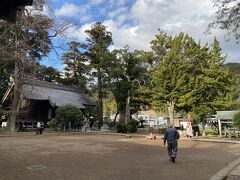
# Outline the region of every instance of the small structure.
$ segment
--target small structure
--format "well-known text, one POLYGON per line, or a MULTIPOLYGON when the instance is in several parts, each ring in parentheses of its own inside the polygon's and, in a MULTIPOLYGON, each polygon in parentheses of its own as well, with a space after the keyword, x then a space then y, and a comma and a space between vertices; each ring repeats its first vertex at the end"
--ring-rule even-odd
POLYGON ((233 119, 234 115, 239 111, 217 111, 217 112, 216 116, 214 120, 212 118, 211 121, 216 121, 218 122, 219 134, 221 137, 222 133, 222 124, 231 124, 233 123, 233 119))
MULTIPOLYGON (((63 85, 56 84, 48 82, 36 80, 35 79, 25 78, 23 84, 20 98, 19 107, 19 112, 17 116, 17 122, 23 120, 23 119, 27 121, 27 126, 35 127, 38 121, 46 123, 55 116, 55 112, 58 107, 68 104, 74 105, 83 111, 88 107, 95 106, 90 99, 85 95, 85 90, 63 85)), ((5 110, 10 112, 10 108, 13 98, 13 92, 14 84, 12 84, 6 92, 2 100, 3 107, 5 110)))

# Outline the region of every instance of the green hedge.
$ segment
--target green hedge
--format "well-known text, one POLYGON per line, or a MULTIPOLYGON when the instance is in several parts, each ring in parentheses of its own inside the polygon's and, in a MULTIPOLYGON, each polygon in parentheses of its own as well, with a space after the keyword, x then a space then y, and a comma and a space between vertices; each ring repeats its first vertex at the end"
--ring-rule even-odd
POLYGON ((137 132, 137 128, 138 122, 135 120, 131 120, 126 124, 117 124, 116 129, 117 127, 117 132, 120 133, 132 133, 137 132))

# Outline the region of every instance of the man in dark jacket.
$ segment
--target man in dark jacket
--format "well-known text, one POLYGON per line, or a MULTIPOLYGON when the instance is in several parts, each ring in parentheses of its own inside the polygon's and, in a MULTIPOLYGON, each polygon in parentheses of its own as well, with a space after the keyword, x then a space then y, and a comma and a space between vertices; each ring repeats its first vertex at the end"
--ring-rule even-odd
POLYGON ((167 141, 168 147, 168 154, 170 158, 170 162, 171 160, 174 164, 175 163, 176 155, 177 155, 178 145, 178 141, 180 137, 180 136, 177 130, 171 125, 170 125, 168 129, 166 131, 164 137, 164 145, 166 145, 166 141, 167 141))

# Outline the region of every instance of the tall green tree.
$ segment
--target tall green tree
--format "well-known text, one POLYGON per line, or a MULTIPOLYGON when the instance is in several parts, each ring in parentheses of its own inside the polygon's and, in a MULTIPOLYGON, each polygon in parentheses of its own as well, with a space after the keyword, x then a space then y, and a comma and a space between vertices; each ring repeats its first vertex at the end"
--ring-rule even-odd
POLYGON ((237 100, 236 104, 237 103, 235 107, 238 109, 240 108, 239 98, 240 90, 240 63, 227 63, 223 65, 226 67, 224 68, 228 69, 228 71, 232 74, 234 83, 235 85, 234 91, 232 95, 236 100, 237 98, 237 100))
POLYGON ((194 62, 192 59, 189 63, 191 64, 191 71, 188 75, 191 77, 189 82, 192 82, 192 88, 187 91, 184 95, 180 97, 179 102, 179 107, 188 107, 187 111, 191 116, 194 122, 201 122, 204 128, 206 123, 206 118, 211 114, 215 113, 216 110, 227 110, 231 109, 234 105, 235 100, 231 96, 233 92, 233 85, 231 77, 228 71, 224 67, 225 56, 222 55, 221 50, 219 43, 216 38, 215 38, 213 43, 210 46, 206 45, 204 47, 198 48, 198 51, 194 57, 198 60, 194 62))
POLYGON ((106 79, 106 75, 105 71, 108 66, 108 62, 111 61, 109 54, 110 54, 108 47, 113 44, 111 32, 107 31, 107 27, 103 25, 99 22, 98 22, 94 24, 90 30, 86 30, 85 32, 86 32, 88 36, 86 40, 87 44, 87 48, 88 56, 90 60, 91 74, 92 77, 96 78, 97 84, 98 103, 99 121, 99 126, 100 128, 103 122, 103 101, 104 81, 105 77, 106 79))
MULTIPOLYGON (((164 57, 160 56, 158 65, 154 68, 152 74, 153 96, 153 105, 158 108, 165 105, 168 109, 171 123, 174 115, 174 111, 184 110, 186 112, 192 115, 192 118, 198 121, 205 120, 207 115, 218 109, 228 109, 234 106, 235 101, 232 93, 234 89, 230 73, 224 68, 224 63, 225 57, 222 55, 220 45, 215 37, 214 42, 210 46, 206 45, 202 47, 186 34, 181 33, 171 40, 170 45, 164 57)), ((153 41, 157 44, 158 39, 153 41)))
POLYGON ((110 72, 111 84, 111 89, 114 95, 116 103, 117 103, 117 108, 120 115, 120 122, 122 123, 126 123, 130 120, 131 110, 134 106, 134 96, 135 96, 137 92, 136 90, 140 87, 145 85, 146 78, 148 77, 146 67, 144 67, 143 61, 137 56, 136 52, 130 52, 127 46, 124 49, 116 50, 113 52, 115 55, 115 61, 110 72))
MULTIPOLYGON (((176 108, 176 104, 177 104, 180 97, 183 93, 184 90, 181 89, 186 77, 186 73, 187 69, 186 65, 187 59, 184 55, 186 45, 190 42, 191 38, 183 33, 180 34, 173 38, 169 36, 168 38, 165 33, 163 37, 168 40, 165 45, 161 40, 158 45, 159 38, 157 38, 150 43, 154 45, 153 48, 153 52, 160 48, 162 49, 162 46, 167 47, 165 55, 156 56, 158 62, 156 66, 152 71, 152 78, 151 82, 152 84, 153 102, 153 106, 158 109, 165 107, 167 107, 169 113, 170 119, 170 124, 174 124, 173 119, 174 121, 174 112, 176 108), (159 48, 155 49, 154 47, 159 45, 159 48)), ((160 37, 162 34, 160 31, 160 37)))
POLYGON ((64 53, 62 57, 65 66, 64 69, 64 76, 65 76, 62 80, 63 84, 69 85, 81 88, 85 88, 86 87, 87 79, 88 67, 86 63, 88 62, 88 59, 85 52, 80 52, 83 51, 87 48, 86 47, 85 45, 78 42, 69 42, 68 44, 69 48, 68 52, 64 53))

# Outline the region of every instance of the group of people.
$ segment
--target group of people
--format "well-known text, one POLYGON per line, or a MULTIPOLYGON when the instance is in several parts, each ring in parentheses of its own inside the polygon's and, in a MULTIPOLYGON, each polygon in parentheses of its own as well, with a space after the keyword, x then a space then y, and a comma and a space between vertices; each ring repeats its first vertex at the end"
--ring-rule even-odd
MULTIPOLYGON (((18 124, 18 132, 26 132, 27 130, 27 122, 25 121, 19 121, 18 124)), ((37 125, 36 134, 42 134, 44 129, 44 123, 39 121, 38 123, 37 121, 37 125)))
MULTIPOLYGON (((164 144, 165 146, 167 141, 167 146, 168 154, 170 158, 170 162, 171 160, 174 164, 175 163, 177 155, 178 147, 178 140, 180 139, 180 135, 178 131, 172 126, 174 125, 170 125, 168 129, 166 131, 164 137, 164 144)), ((186 134, 188 138, 191 138, 193 136, 192 127, 190 123, 188 123, 186 127, 186 134)))

